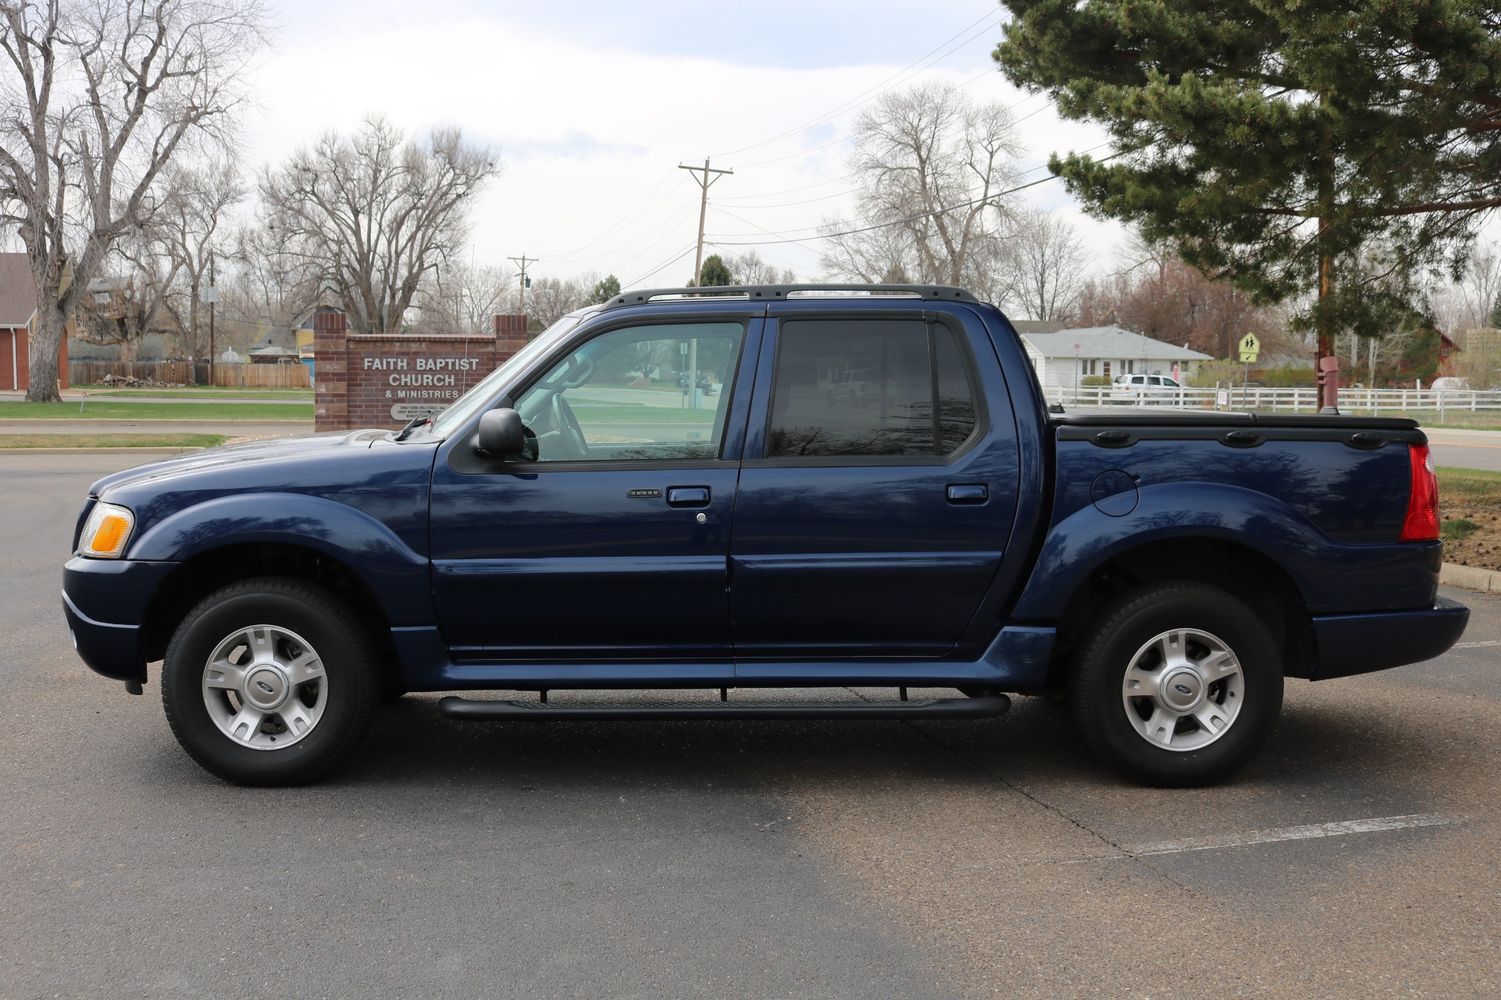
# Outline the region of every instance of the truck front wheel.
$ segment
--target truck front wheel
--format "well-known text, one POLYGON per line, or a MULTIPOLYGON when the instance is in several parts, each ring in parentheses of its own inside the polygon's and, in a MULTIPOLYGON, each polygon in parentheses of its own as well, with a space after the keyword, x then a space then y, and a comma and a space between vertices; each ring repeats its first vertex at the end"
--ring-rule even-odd
POLYGON ((311 782, 332 767, 368 730, 380 693, 378 660, 369 637, 351 609, 327 589, 296 579, 265 577, 232 584, 206 597, 181 621, 166 650, 162 681, 163 704, 173 733, 190 756, 206 770, 233 783, 248 785, 290 785, 311 782))
POLYGON ((1144 784, 1178 787, 1197 786, 1221 780, 1248 763, 1269 735, 1282 704, 1283 678, 1277 645, 1265 624, 1244 602, 1217 587, 1188 582, 1148 585, 1119 596, 1094 619, 1079 642, 1071 680, 1071 703, 1085 740, 1096 754, 1144 784))

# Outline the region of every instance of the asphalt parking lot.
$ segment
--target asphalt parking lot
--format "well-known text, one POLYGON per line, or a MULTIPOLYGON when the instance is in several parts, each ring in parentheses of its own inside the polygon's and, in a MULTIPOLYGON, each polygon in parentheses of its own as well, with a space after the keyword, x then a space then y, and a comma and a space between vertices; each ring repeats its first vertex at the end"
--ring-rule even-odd
POLYGON ((138 460, 124 456, 0 454, 0 625, 7 651, 0 674, 0 997, 1096 997, 1375 996, 1498 997, 1501 988, 1501 598, 1450 590, 1475 610, 1461 647, 1428 664, 1317 685, 1290 681, 1283 719, 1269 749, 1230 785, 1165 792, 1123 785, 1088 759, 1071 734, 1067 712, 1039 699, 1020 699, 1007 717, 985 722, 462 724, 440 717, 427 696, 386 708, 359 758, 314 789, 246 791, 201 773, 178 749, 163 720, 156 683, 134 699, 75 660, 58 607, 59 571, 79 503, 93 478, 138 460))

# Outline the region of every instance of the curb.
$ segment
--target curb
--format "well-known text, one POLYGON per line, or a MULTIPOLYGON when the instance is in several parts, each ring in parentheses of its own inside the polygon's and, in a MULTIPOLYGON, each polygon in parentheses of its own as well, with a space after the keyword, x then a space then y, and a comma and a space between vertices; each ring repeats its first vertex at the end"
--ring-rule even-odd
POLYGON ((1478 591, 1501 594, 1501 571, 1493 571, 1454 563, 1444 562, 1441 568, 1439 579, 1440 584, 1456 586, 1478 591))

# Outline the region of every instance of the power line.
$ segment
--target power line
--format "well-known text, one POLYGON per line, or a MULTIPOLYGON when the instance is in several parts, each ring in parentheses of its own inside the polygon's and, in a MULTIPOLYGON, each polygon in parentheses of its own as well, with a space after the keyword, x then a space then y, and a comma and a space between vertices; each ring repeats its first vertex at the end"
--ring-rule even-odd
MULTIPOLYGON (((929 218, 992 201, 1057 179, 1057 175, 1050 175, 989 195, 933 210, 862 227, 801 237, 794 237, 783 234, 774 234, 767 230, 761 230, 779 238, 772 240, 753 240, 741 241, 713 236, 714 243, 721 246, 758 246, 776 243, 790 243, 802 245, 814 241, 864 233, 929 218)), ((1118 152, 1097 161, 1103 163, 1122 155, 1118 152)), ((753 234, 728 234, 734 236, 744 236, 753 234)))
MULTIPOLYGON (((888 84, 912 70, 920 64, 961 36, 967 34, 983 22, 995 18, 997 13, 993 10, 984 14, 912 62, 875 85, 863 91, 832 109, 800 125, 771 137, 745 146, 715 154, 721 158, 774 143, 798 134, 856 107, 862 99, 885 88, 888 84)), ((960 47, 978 37, 978 33, 960 43, 960 47)), ((938 58, 943 58, 952 53, 951 49, 938 58)))
POLYGON ((666 260, 641 276, 625 284, 627 288, 639 287, 646 279, 654 275, 685 257, 699 245, 695 242, 690 244, 677 254, 666 260))
POLYGON ((662 190, 673 175, 668 172, 663 174, 656 185, 633 207, 612 226, 592 239, 571 250, 549 257, 555 263, 569 263, 574 255, 599 243, 612 235, 639 215, 641 211, 658 191, 662 190))

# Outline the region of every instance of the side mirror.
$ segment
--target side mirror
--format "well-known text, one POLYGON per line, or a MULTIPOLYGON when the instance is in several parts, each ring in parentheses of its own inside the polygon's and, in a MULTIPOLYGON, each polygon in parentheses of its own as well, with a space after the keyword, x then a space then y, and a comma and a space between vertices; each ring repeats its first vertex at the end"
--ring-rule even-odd
POLYGON ((506 458, 521 455, 526 447, 524 426, 519 414, 514 408, 500 407, 486 412, 481 416, 476 437, 476 450, 491 457, 506 458))

